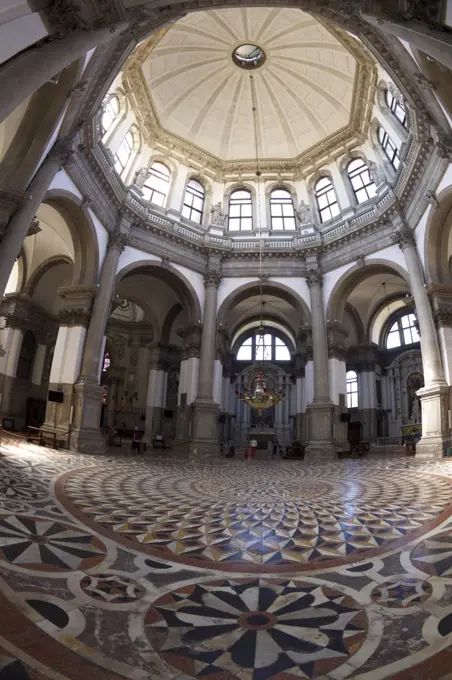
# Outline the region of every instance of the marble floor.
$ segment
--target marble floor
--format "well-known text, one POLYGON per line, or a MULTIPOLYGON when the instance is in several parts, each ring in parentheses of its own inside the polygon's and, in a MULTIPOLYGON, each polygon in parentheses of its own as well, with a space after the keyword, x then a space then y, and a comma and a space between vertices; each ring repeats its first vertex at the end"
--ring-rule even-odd
POLYGON ((42 679, 237 680, 359 679, 434 680, 447 677, 452 672, 452 460, 422 462, 414 459, 372 456, 359 460, 314 464, 276 460, 194 460, 165 457, 143 459, 119 454, 107 457, 79 455, 30 446, 21 448, 10 443, 0 448, 0 680, 42 679))

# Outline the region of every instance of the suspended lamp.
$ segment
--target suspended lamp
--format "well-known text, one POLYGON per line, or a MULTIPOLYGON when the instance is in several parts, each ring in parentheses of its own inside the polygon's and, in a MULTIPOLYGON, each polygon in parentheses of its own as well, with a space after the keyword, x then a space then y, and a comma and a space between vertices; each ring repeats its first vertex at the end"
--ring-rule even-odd
MULTIPOLYGON (((251 377, 249 385, 235 391, 237 398, 256 410, 259 416, 263 415, 264 410, 271 408, 285 398, 285 391, 275 389, 274 381, 265 371, 265 366, 263 363, 257 366, 257 372, 251 377)), ((256 159, 256 165, 257 195, 258 199, 257 204, 257 219, 259 239, 259 263, 260 295, 260 323, 255 333, 257 338, 261 338, 262 352, 263 359, 265 359, 265 338, 264 315, 263 281, 262 264, 262 240, 260 219, 259 202, 260 193, 259 188, 259 181, 261 174, 259 167, 258 138, 257 135, 257 120, 256 99, 254 82, 252 74, 250 77, 250 83, 254 128, 256 159)))

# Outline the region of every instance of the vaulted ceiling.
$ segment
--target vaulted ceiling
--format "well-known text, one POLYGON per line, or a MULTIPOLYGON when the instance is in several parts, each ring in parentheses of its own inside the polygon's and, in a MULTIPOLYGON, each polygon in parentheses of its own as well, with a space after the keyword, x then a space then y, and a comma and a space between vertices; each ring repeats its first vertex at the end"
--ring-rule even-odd
POLYGON ((357 116, 357 109, 364 104, 356 94, 363 85, 362 64, 352 50, 353 42, 346 34, 324 24, 301 10, 286 8, 240 8, 195 12, 178 21, 144 44, 132 58, 128 70, 131 88, 136 94, 136 106, 152 133, 159 129, 225 162, 256 158, 255 135, 252 107, 252 77, 255 91, 258 153, 261 159, 292 159, 350 129, 355 135, 364 123, 363 116, 357 116), (257 45, 265 53, 265 60, 259 68, 248 70, 241 68, 232 60, 233 50, 246 43, 257 45))

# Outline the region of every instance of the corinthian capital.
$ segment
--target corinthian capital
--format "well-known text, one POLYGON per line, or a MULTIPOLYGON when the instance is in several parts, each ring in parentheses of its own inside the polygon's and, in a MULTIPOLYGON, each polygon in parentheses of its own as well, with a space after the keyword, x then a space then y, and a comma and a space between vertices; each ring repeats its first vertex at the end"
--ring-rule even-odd
POLYGON ((391 235, 391 239, 394 243, 398 245, 401 250, 403 250, 407 247, 411 246, 415 246, 415 239, 412 230, 407 226, 405 226, 399 229, 398 229, 391 235))
POLYGON ((308 270, 307 275, 305 277, 308 287, 311 288, 314 286, 321 286, 323 281, 323 277, 320 271, 316 270, 308 270))
POLYGON ((50 161, 54 161, 58 163, 60 168, 64 167, 68 164, 72 157, 73 153, 73 139, 57 139, 53 147, 46 158, 50 161))
POLYGON ((206 270, 205 274, 204 275, 204 282, 206 287, 209 286, 214 286, 217 288, 219 287, 221 280, 222 276, 218 272, 210 270, 206 270))
POLYGON ((121 230, 117 229, 109 233, 109 249, 117 249, 122 252, 129 242, 129 236, 121 230))

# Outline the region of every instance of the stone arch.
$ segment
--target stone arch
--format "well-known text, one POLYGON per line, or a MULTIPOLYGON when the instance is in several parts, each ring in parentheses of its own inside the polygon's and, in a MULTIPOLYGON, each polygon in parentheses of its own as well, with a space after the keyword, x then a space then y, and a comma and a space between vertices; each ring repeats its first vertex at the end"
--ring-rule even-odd
POLYGON ((452 252, 452 247, 449 247, 449 243, 452 239, 452 185, 442 191, 437 195, 438 205, 435 209, 431 208, 428 217, 424 239, 424 258, 426 278, 428 282, 439 283, 443 283, 450 282, 451 278, 449 266, 449 259, 452 252))
POLYGON ((384 272, 401 277, 407 283, 408 288, 410 285, 408 272, 398 264, 384 259, 376 258, 363 266, 355 265, 348 270, 338 279, 329 296, 326 307, 326 317, 328 321, 337 321, 342 324, 346 304, 350 295, 358 284, 374 274, 378 274, 384 272))
MULTIPOLYGON (((300 316, 300 322, 310 325, 311 314, 308 306, 304 299, 294 290, 288 286, 279 282, 270 281, 262 283, 262 295, 273 295, 285 301, 289 302, 298 312, 300 316)), ((261 289, 261 285, 259 281, 244 284, 233 291, 225 298, 219 307, 217 317, 219 326, 226 326, 226 317, 229 310, 244 300, 251 296, 260 295, 261 289)), ((293 328, 295 335, 298 328, 293 328)), ((244 322, 244 320, 240 320, 239 324, 244 322)), ((229 329, 232 334, 234 329, 229 329)))
MULTIPOLYGON (((288 330, 282 330, 282 328, 276 328, 268 325, 268 332, 282 340, 287 346, 292 355, 296 353, 296 345, 293 338, 288 330)), ((242 331, 238 328, 235 333, 236 338, 231 347, 231 352, 236 353, 244 341, 255 333, 255 327, 242 331)), ((281 326, 284 325, 278 320, 274 320, 281 326)))
POLYGON ((71 192, 63 189, 51 189, 42 200, 58 211, 66 222, 72 237, 75 257, 74 266, 73 284, 93 284, 97 283, 99 268, 99 251, 96 230, 92 219, 87 209, 83 207, 83 200, 71 192))
POLYGON ((160 342, 164 345, 169 345, 172 327, 176 319, 183 309, 183 305, 180 303, 176 303, 169 311, 163 323, 160 338, 160 342))
POLYGON ((34 270, 26 284, 24 292, 32 298, 37 285, 41 278, 52 268, 61 264, 73 265, 74 264, 71 258, 65 255, 59 255, 57 256, 53 256, 44 261, 34 270))
POLYGON ((122 279, 135 273, 146 273, 146 271, 157 277, 161 277, 164 281, 174 289, 179 296, 183 304, 187 305, 189 311, 190 323, 197 323, 201 321, 202 317, 202 312, 200 302, 196 292, 193 286, 186 277, 175 268, 170 265, 163 268, 161 262, 157 262, 146 260, 139 260, 126 266, 117 273, 116 278, 116 287, 122 279))

